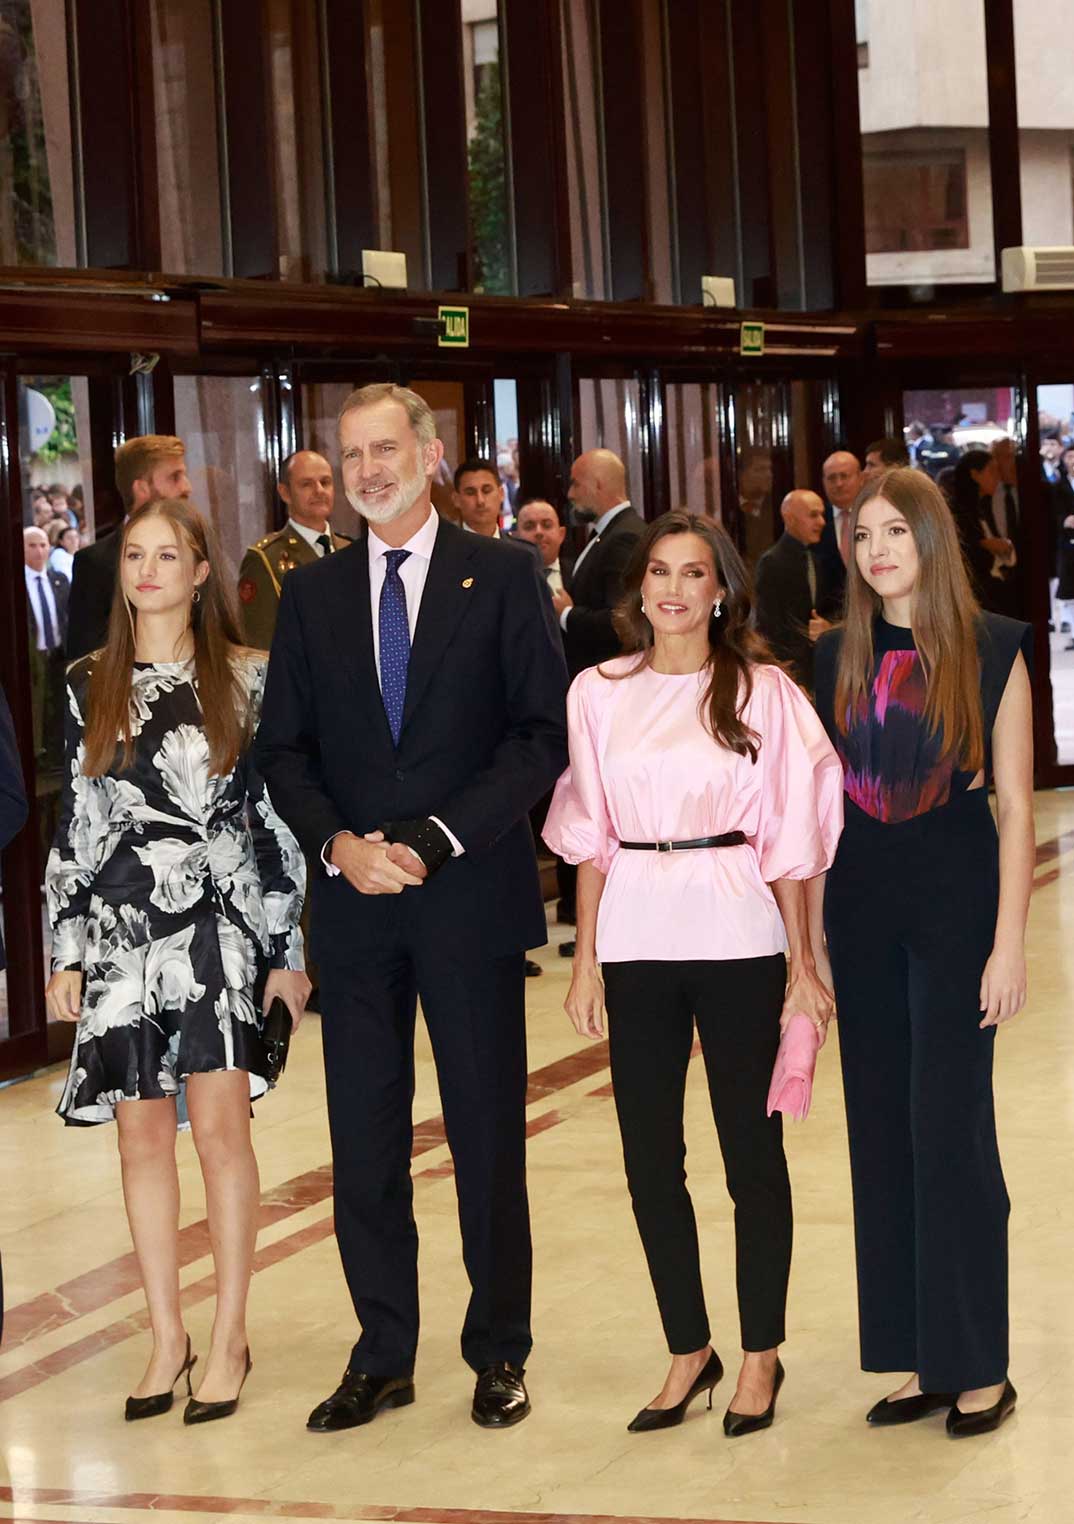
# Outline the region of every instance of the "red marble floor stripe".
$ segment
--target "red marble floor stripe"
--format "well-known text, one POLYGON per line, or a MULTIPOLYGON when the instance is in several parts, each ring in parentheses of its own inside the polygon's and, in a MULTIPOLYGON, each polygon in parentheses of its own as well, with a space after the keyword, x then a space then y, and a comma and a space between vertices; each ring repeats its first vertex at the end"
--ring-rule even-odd
MULTIPOLYGON (((344 1521, 394 1521, 398 1524, 762 1524, 762 1521, 725 1521, 712 1516, 674 1519, 651 1515, 589 1514, 474 1509, 408 1508, 402 1505, 337 1505, 280 1501, 262 1498, 229 1498, 191 1495, 133 1494, 128 1495, 49 1488, 0 1487, 0 1500, 17 1505, 63 1505, 133 1511, 244 1514, 284 1519, 326 1519, 344 1521)), ((33 1524, 71 1524, 71 1520, 36 1520, 33 1524)), ((780 1524, 795 1524, 792 1520, 783 1519, 780 1524)))
MULTIPOLYGON (((121 1297, 139 1289, 141 1283, 134 1254, 130 1252, 5 1311, 4 1348, 12 1349, 98 1310, 121 1297)), ((267 1189, 262 1195, 259 1224, 261 1230, 331 1196, 332 1166, 324 1165, 267 1189)), ((548 1064, 530 1075, 527 1105, 607 1067, 607 1044, 602 1042, 548 1064)), ((179 1234, 180 1267, 185 1267, 211 1252, 205 1219, 184 1227, 179 1234)), ((412 1156, 416 1157, 446 1142, 443 1117, 437 1116, 415 1123, 412 1156)))

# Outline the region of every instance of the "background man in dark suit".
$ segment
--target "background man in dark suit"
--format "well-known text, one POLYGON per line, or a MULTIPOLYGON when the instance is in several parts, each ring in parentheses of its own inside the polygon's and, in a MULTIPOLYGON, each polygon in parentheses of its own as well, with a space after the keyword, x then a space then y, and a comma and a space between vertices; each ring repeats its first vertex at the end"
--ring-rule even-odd
POLYGON ((570 592, 572 562, 564 546, 566 528, 555 505, 543 499, 527 499, 518 510, 516 522, 516 537, 535 545, 541 554, 543 573, 550 591, 554 595, 565 589, 570 592))
MULTIPOLYGON (((74 556, 66 649, 68 662, 75 660, 104 645, 115 585, 122 526, 118 526, 91 545, 82 549, 74 556)), ((186 471, 184 442, 175 436, 137 436, 120 445, 115 454, 115 482, 127 516, 144 503, 157 498, 189 498, 192 488, 186 471)))
POLYGON ((31 527, 23 530, 25 574, 27 597, 34 741, 39 770, 45 772, 59 771, 63 755, 65 672, 64 641, 67 630, 70 585, 66 577, 48 567, 50 545, 46 533, 41 528, 31 527))
POLYGON ((815 553, 824 567, 826 584, 830 594, 841 603, 846 581, 846 563, 849 552, 849 522, 851 509, 864 480, 858 458, 849 451, 837 450, 824 460, 822 468, 823 489, 826 502, 826 519, 824 531, 815 553))
POLYGON ((546 595, 528 555, 442 521, 431 507, 430 487, 443 453, 428 404, 408 389, 378 384, 351 394, 339 422, 344 487, 368 531, 353 547, 289 574, 283 586, 256 752, 279 812, 326 870, 313 884, 312 946, 320 971, 322 1023, 335 1182, 336 1234, 361 1331, 339 1388, 310 1414, 309 1427, 322 1432, 367 1423, 382 1406, 410 1403, 418 1328, 417 1253, 410 1169, 415 1004, 419 994, 435 1055, 447 1136, 455 1167, 465 1262, 473 1290, 462 1333, 463 1356, 478 1375, 471 1416, 485 1427, 512 1425, 530 1411, 522 1370, 530 1348, 531 1249, 525 1179, 524 951, 547 940, 529 811, 566 765, 564 664, 542 607, 546 595))
POLYGON ((829 620, 836 612, 831 595, 824 585, 824 565, 814 556, 812 548, 819 543, 825 526, 825 506, 822 498, 810 491, 797 489, 786 495, 780 507, 785 533, 760 559, 757 569, 755 591, 755 615, 757 628, 778 658, 788 663, 795 679, 812 692, 813 686, 814 641, 831 626, 829 620))
MULTIPOLYGON (((582 670, 618 655, 621 643, 613 625, 612 611, 622 596, 624 572, 645 524, 629 503, 624 464, 612 451, 600 447, 580 455, 572 466, 569 493, 575 520, 589 526, 589 536, 573 564, 570 588, 552 596, 563 634, 569 675, 572 679, 582 670)), ((561 903, 573 906, 576 869, 566 864, 559 883, 561 903)), ((574 941, 561 943, 558 954, 567 958, 574 956, 574 941)))
POLYGON ((564 635, 568 667, 572 679, 580 671, 618 654, 621 646, 612 622, 612 609, 622 596, 624 571, 645 524, 629 504, 624 464, 612 451, 601 448, 586 452, 575 461, 571 471, 570 498, 576 521, 589 525, 589 535, 574 564, 571 593, 564 591, 553 597, 564 635))

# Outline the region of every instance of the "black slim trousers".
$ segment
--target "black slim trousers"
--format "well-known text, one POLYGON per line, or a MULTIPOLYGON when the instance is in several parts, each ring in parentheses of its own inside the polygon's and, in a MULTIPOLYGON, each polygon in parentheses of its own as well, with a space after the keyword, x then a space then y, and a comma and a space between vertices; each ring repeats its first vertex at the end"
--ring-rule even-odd
POLYGON ((335 1230, 347 1283, 362 1331, 351 1355, 350 1369, 381 1378, 412 1372, 419 1332, 418 1251, 411 1173, 415 1008, 420 995, 437 1071, 446 1136, 453 1158, 465 1266, 472 1289, 461 1336, 462 1356, 475 1371, 500 1361, 523 1364, 530 1350, 531 1246, 525 1159, 526 1060, 524 954, 488 959, 457 949, 433 949, 403 935, 372 958, 343 968, 321 964, 322 1030, 334 1175, 335 1230))
POLYGON ((685 1085, 696 1020, 728 1187, 734 1206, 737 1290, 743 1350, 758 1351, 776 1347, 785 1338, 785 1312, 792 1243, 792 1208, 780 1113, 766 1117, 766 1102, 780 1036, 779 1021, 786 981, 786 964, 782 953, 761 958, 733 960, 604 962, 603 967, 612 1077, 629 1190, 670 1353, 685 1354, 706 1346, 711 1338, 701 1277, 696 1220, 686 1182, 683 1119, 685 1085))
POLYGON ((1003 1381, 1008 1362, 1007 1196, 997 1144, 992 1086, 995 1028, 980 1029, 979 983, 993 943, 998 903, 998 844, 985 790, 975 790, 906 823, 879 824, 848 803, 846 828, 826 884, 825 921, 834 976, 852 1172, 862 1369, 879 1372, 916 1371, 926 1392, 957 1392, 1003 1381))

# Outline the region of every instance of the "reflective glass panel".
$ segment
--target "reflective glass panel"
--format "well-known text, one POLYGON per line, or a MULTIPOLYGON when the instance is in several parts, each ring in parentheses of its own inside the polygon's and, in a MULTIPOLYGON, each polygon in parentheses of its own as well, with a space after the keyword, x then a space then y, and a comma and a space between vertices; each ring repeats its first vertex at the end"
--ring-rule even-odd
POLYGON ((579 406, 578 429, 579 452, 599 447, 609 448, 621 459, 626 470, 628 496, 636 511, 644 517, 644 497, 639 386, 636 380, 604 378, 599 379, 583 378, 578 383, 579 406))
POLYGON ((870 285, 914 285, 919 287, 995 280, 983 0, 945 0, 944 5, 914 4, 911 11, 875 0, 856 0, 858 75, 864 176, 867 278, 870 285))
POLYGON ((605 261, 600 118, 599 111, 600 89, 592 6, 588 0, 565 0, 562 10, 563 63, 566 112, 568 186, 570 218, 571 266, 574 274, 573 293, 578 298, 603 299, 607 293, 605 261))
POLYGON ((666 437, 671 485, 671 507, 722 520, 719 444, 720 388, 716 383, 670 384, 665 388, 666 437))
MULTIPOLYGON (((19 380, 19 449, 24 516, 23 542, 24 580, 19 592, 25 603, 28 633, 34 769, 25 784, 36 797, 39 830, 38 851, 42 872, 56 827, 63 770, 65 697, 65 651, 72 556, 92 536, 92 492, 89 462, 89 420, 85 378, 48 374, 19 380)), ((42 921, 45 968, 47 974, 51 940, 42 893, 42 921)))
POLYGON ((211 517, 227 560, 227 574, 234 581, 245 549, 269 531, 273 524, 275 484, 269 477, 261 382, 258 377, 180 376, 174 380, 176 434, 184 440, 193 502, 211 517))
POLYGON ((508 294, 514 290, 508 204, 504 96, 500 57, 497 0, 461 0, 465 96, 474 290, 508 294))
POLYGON ((319 106, 322 88, 315 7, 295 6, 288 0, 268 0, 267 13, 270 78, 271 132, 275 155, 276 211, 279 253, 279 273, 282 279, 307 282, 323 280, 326 261, 323 144, 319 106))
POLYGON ((77 264, 65 0, 0 0, 0 265, 56 265, 70 267, 77 264))
POLYGON ((224 274, 212 12, 211 0, 152 0, 153 59, 162 256, 164 270, 183 274, 224 274))

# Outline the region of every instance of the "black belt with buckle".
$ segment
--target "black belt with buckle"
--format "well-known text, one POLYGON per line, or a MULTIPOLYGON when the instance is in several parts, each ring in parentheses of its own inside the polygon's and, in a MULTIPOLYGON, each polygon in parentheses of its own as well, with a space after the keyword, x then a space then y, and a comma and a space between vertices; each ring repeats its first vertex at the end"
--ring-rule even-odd
POLYGON ((667 852, 684 851, 700 849, 731 847, 745 844, 747 839, 742 831, 734 831, 721 835, 711 836, 682 841, 637 842, 619 841, 620 848, 629 850, 667 852))

